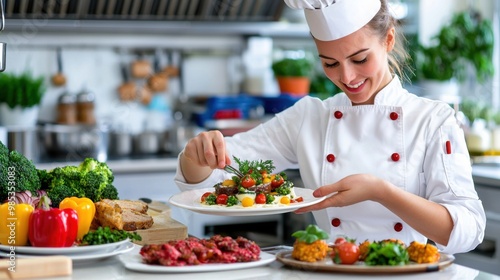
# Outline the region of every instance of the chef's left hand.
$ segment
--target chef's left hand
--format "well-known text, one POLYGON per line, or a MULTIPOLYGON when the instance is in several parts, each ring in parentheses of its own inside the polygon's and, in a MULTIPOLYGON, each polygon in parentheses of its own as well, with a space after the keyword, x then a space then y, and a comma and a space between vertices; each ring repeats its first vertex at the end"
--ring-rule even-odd
POLYGON ((378 201, 385 189, 391 184, 377 177, 367 174, 354 174, 346 177, 335 183, 320 187, 313 192, 314 197, 330 196, 321 202, 310 206, 301 208, 294 212, 298 214, 322 209, 330 207, 341 207, 350 205, 367 200, 378 201))

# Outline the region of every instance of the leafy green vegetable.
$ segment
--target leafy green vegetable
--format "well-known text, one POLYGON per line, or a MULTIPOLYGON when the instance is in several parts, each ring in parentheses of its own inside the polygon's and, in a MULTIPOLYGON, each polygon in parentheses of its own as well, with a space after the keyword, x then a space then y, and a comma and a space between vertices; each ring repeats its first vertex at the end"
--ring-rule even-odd
POLYGON ((27 190, 34 194, 40 189, 41 185, 37 170, 33 162, 20 153, 14 150, 9 152, 9 149, 4 144, 0 142, 0 202, 3 202, 8 196, 8 191, 22 192, 27 190))
POLYGON ((123 230, 113 230, 108 227, 100 227, 94 231, 90 231, 90 232, 83 236, 81 245, 96 245, 112 243, 124 240, 128 238, 132 241, 137 240, 139 241, 143 239, 138 233, 134 232, 130 232, 123 230))
POLYGON ((298 240, 309 244, 314 242, 318 240, 328 239, 330 237, 329 236, 326 232, 321 229, 316 225, 311 224, 307 226, 306 230, 302 230, 294 232, 292 235, 294 237, 298 240))
POLYGON ((266 199, 266 204, 272 204, 274 202, 275 198, 276 197, 272 195, 267 193, 266 195, 265 193, 266 199))
MULTIPOLYGON (((257 185, 261 184, 263 179, 262 174, 263 173, 271 174, 275 167, 272 160, 257 160, 253 161, 245 160, 241 160, 236 157, 232 157, 238 165, 240 172, 246 175, 248 174, 255 180, 255 184, 257 185)), ((234 176, 233 179, 239 186, 241 178, 234 176)))
POLYGON ((276 192, 280 195, 287 195, 291 193, 291 188, 295 186, 294 185, 293 182, 289 181, 285 181, 281 186, 275 189, 276 192))
POLYGON ((365 264, 370 266, 381 265, 392 265, 390 266, 404 265, 409 263, 409 256, 407 251, 402 244, 394 242, 381 241, 379 242, 374 242, 369 245, 368 250, 367 256, 365 259, 365 264))
POLYGON ((46 185, 47 193, 52 202, 52 207, 58 207, 58 205, 64 198, 69 196, 86 197, 95 202, 105 198, 110 199, 118 199, 118 191, 113 185, 114 176, 110 168, 104 162, 100 162, 93 158, 87 158, 78 166, 70 166, 58 167, 49 172, 45 173, 39 172, 43 177, 44 184, 46 185))
POLYGON ((208 195, 205 200, 205 202, 209 205, 216 205, 216 198, 217 198, 215 194, 211 193, 213 194, 208 195))
POLYGON ((229 206, 233 206, 238 204, 239 202, 239 200, 235 197, 237 196, 232 195, 228 197, 227 204, 225 205, 229 206))

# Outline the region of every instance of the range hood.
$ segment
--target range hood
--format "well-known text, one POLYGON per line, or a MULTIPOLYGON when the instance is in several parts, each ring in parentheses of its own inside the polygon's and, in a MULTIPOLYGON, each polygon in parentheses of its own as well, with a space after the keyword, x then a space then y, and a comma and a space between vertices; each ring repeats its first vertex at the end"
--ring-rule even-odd
POLYGON ((207 28, 229 27, 233 29, 244 26, 275 23, 279 21, 285 5, 283 0, 5 0, 6 29, 15 30, 20 30, 31 22, 41 31, 59 31, 63 30, 72 31, 105 31, 136 30, 144 32, 153 31, 172 31, 185 32, 187 28, 201 27, 200 32, 205 32, 207 28))

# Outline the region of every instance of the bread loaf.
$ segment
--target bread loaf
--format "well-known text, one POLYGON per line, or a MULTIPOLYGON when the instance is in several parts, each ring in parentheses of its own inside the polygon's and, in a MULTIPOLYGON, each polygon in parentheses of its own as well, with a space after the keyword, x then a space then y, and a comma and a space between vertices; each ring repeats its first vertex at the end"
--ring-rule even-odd
POLYGON ((113 229, 132 231, 140 229, 146 229, 151 228, 154 222, 152 217, 146 213, 148 209, 147 204, 141 201, 121 200, 114 200, 104 199, 95 203, 96 208, 96 212, 93 224, 93 227, 101 226, 113 229))

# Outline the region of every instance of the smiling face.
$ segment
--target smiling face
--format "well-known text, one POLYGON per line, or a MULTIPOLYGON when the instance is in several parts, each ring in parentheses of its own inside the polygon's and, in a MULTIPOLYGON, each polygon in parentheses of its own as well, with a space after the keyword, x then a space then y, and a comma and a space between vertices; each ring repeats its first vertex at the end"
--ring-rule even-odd
POLYGON ((391 28, 383 40, 368 28, 367 26, 345 37, 332 41, 323 41, 315 40, 318 51, 326 76, 343 91, 344 91, 354 105, 373 104, 376 94, 391 81, 392 77, 389 66, 388 59, 388 53, 393 49, 395 41, 395 29, 391 28))

